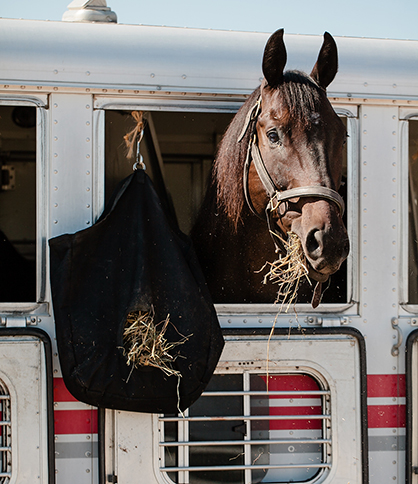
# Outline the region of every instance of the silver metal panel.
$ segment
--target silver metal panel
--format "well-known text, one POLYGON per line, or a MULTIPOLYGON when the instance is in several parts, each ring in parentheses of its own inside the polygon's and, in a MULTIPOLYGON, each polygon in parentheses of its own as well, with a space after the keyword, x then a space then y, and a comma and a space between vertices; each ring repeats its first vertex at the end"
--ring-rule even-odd
MULTIPOLYGON (((269 34, 125 25, 91 24, 2 19, 0 23, 0 42, 2 46, 2 67, 0 85, 19 84, 90 87, 108 89, 165 90, 179 91, 248 93, 260 83, 262 53, 269 34)), ((378 96, 399 98, 403 96, 418 97, 418 42, 412 41, 348 38, 336 38, 340 56, 340 71, 330 90, 331 94, 367 97, 378 96)), ((288 68, 297 68, 310 72, 316 60, 322 41, 322 36, 286 35, 288 54, 288 68)))
POLYGON ((92 159, 93 155, 92 130, 92 97, 88 95, 61 95, 57 94, 51 96, 51 140, 50 147, 51 155, 50 182, 51 186, 50 209, 51 237, 64 233, 73 232, 91 226, 92 220, 92 196, 93 190, 92 159))
POLYGON ((360 113, 360 209, 361 214, 359 254, 361 267, 360 276, 360 307, 362 319, 359 326, 366 336, 369 357, 367 363, 370 374, 380 373, 389 374, 397 373, 397 359, 390 356, 396 334, 391 325, 391 318, 397 317, 398 299, 399 203, 398 180, 399 167, 398 158, 399 148, 398 111, 396 107, 363 106, 360 113), (380 354, 382 358, 375 357, 380 354))

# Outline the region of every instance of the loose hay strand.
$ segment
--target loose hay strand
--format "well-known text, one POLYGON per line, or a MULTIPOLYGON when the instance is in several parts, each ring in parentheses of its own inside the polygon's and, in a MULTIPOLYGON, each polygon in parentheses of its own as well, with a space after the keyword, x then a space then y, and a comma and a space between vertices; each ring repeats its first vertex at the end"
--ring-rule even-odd
POLYGON ((181 378, 181 373, 177 370, 173 369, 172 364, 176 359, 178 355, 174 356, 169 352, 177 346, 185 343, 189 338, 179 333, 181 337, 179 341, 169 343, 165 337, 168 325, 171 324, 168 314, 166 319, 156 324, 154 322, 154 312, 151 310, 147 312, 143 311, 133 311, 128 314, 123 335, 125 354, 128 366, 132 365, 132 369, 142 366, 150 366, 158 368, 169 376, 174 375, 181 378))
POLYGON ((285 308, 285 312, 287 312, 292 303, 296 301, 299 286, 301 279, 305 277, 311 284, 308 274, 308 270, 306 260, 300 239, 295 233, 289 232, 287 241, 283 240, 278 234, 273 234, 280 239, 286 250, 286 254, 281 256, 279 259, 271 263, 267 261, 260 272, 267 267, 269 269, 262 282, 265 284, 269 281, 279 285, 277 296, 275 303, 281 303, 280 312, 285 308))

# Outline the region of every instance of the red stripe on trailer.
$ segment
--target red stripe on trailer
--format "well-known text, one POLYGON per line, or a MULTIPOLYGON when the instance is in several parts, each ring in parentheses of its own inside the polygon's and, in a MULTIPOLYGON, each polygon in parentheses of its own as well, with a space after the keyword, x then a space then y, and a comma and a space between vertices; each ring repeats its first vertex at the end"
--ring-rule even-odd
MULTIPOLYGON (((283 416, 287 415, 292 416, 306 416, 306 419, 296 419, 274 420, 269 420, 269 430, 303 430, 322 429, 322 419, 310 419, 309 417, 313 415, 322 415, 322 410, 320 406, 292 407, 279 407, 269 406, 269 416, 278 415, 283 416)), ((271 400, 270 405, 273 403, 271 400)))
POLYGON ((64 402, 77 401, 77 399, 72 396, 66 387, 62 378, 54 378, 54 401, 57 402, 64 402))
POLYGON ((368 397, 372 398, 377 397, 405 397, 406 393, 406 386, 405 375, 400 375, 394 374, 392 375, 383 374, 379 375, 368 375, 367 378, 368 393, 368 397))
POLYGON ((57 410, 54 412, 55 434, 90 434, 98 432, 98 414, 97 409, 89 409, 85 410, 57 410))
MULTIPOLYGON (((318 391, 319 387, 315 379, 309 375, 303 374, 297 375, 273 375, 269 376, 269 382, 268 387, 269 391, 286 391, 293 390, 298 392, 303 391, 318 391)), ((274 396, 274 398, 283 398, 288 399, 293 398, 307 398, 307 395, 293 394, 288 394, 283 396, 274 396)), ((267 376, 262 376, 262 381, 267 382, 267 376)), ((258 388, 253 388, 253 384, 251 389, 255 390, 258 388)))
POLYGON ((406 426, 406 405, 368 405, 368 428, 400 428, 406 426))

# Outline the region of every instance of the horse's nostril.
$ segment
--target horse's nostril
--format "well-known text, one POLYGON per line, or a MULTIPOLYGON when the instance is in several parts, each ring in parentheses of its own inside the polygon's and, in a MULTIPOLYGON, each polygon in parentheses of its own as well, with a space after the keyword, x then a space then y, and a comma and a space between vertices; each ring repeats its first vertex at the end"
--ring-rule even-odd
POLYGON ((312 229, 308 234, 306 240, 306 249, 311 258, 320 247, 320 243, 319 230, 317 229, 312 229))

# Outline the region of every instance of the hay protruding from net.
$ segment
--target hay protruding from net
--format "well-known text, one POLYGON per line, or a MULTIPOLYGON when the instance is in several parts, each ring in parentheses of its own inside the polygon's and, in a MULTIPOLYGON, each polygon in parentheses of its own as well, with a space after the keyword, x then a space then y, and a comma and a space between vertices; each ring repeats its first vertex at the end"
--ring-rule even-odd
POLYGON ((135 311, 128 314, 123 335, 124 348, 128 366, 132 364, 132 369, 143 366, 150 366, 161 369, 168 376, 174 375, 180 377, 181 373, 177 370, 173 369, 172 364, 178 356, 170 353, 176 346, 183 344, 189 338, 181 335, 181 339, 176 342, 168 342, 165 336, 168 326, 171 323, 168 315, 166 319, 156 324, 154 322, 154 312, 151 310, 147 312, 143 311, 135 311))
POLYGON ((289 232, 287 241, 283 240, 278 234, 273 234, 280 239, 286 250, 286 254, 281 256, 279 259, 271 263, 267 261, 260 272, 267 268, 269 269, 262 282, 265 284, 269 281, 279 285, 277 296, 275 303, 280 303, 280 311, 287 312, 292 303, 296 302, 299 287, 301 279, 306 278, 311 285, 311 282, 308 276, 308 272, 307 264, 300 239, 295 233, 289 232))

